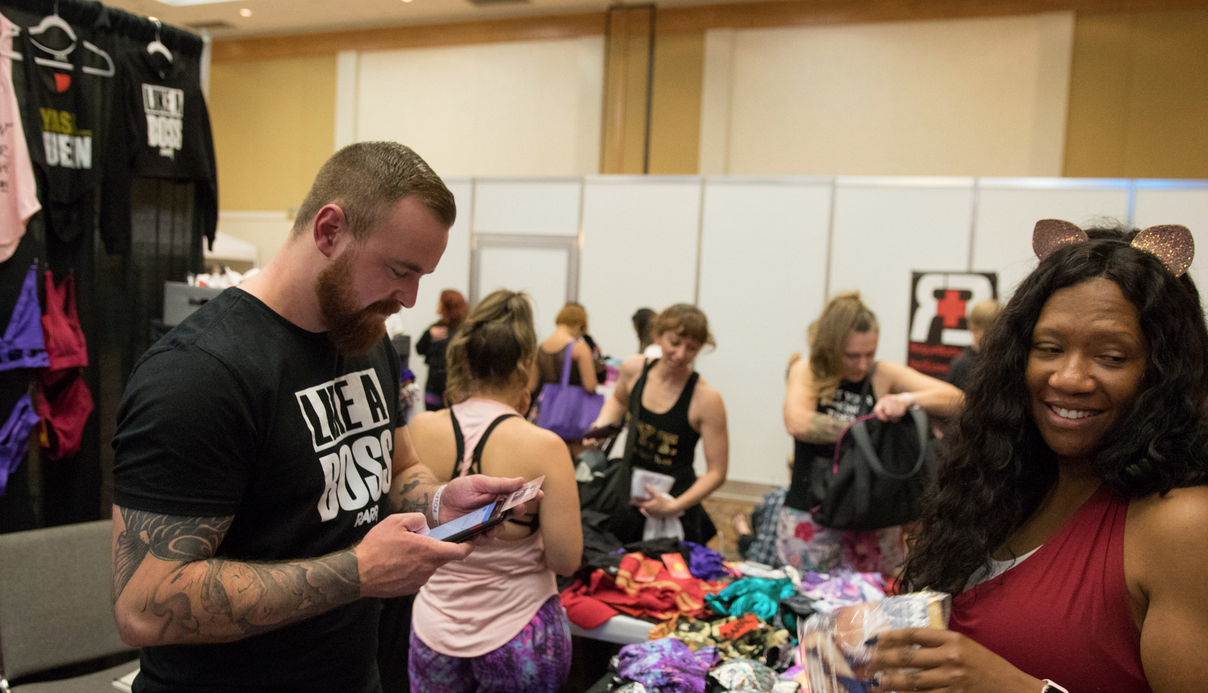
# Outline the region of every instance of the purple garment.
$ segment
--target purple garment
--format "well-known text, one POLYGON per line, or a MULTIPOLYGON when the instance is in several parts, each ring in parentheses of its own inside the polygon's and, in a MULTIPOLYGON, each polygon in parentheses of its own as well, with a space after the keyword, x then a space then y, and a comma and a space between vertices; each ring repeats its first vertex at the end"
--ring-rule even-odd
POLYGON ((569 675, 571 660, 571 643, 569 623, 559 597, 555 595, 546 601, 522 631, 500 648, 479 657, 463 658, 444 655, 428 647, 412 630, 408 660, 408 668, 412 690, 448 693, 557 693, 569 675))
POLYGON ((689 547, 690 551, 689 562, 689 572, 698 579, 707 580, 715 580, 732 576, 731 572, 724 566, 724 557, 719 553, 711 549, 689 541, 681 541, 681 545, 689 547))
POLYGON ((38 422, 38 416, 34 410, 30 396, 26 394, 21 397, 0 431, 0 497, 5 494, 8 477, 20 464, 24 459, 28 450, 30 429, 38 422))
POLYGON ((716 647, 704 647, 694 653, 681 641, 670 637, 622 647, 618 658, 617 673, 623 680, 639 682, 649 690, 661 693, 704 693, 707 673, 717 658, 716 647))
POLYGON ((38 301, 37 282, 37 264, 29 268, 11 317, 4 334, 0 341, 0 370, 23 368, 50 367, 49 359, 46 352, 41 320, 41 309, 38 301))

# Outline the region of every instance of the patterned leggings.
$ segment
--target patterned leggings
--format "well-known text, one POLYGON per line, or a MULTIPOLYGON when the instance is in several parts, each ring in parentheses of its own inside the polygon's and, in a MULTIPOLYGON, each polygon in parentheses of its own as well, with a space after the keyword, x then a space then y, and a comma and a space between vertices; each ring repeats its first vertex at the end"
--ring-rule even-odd
POLYGON ((557 693, 568 677, 571 661, 571 642, 568 618, 556 594, 546 601, 529 623, 514 637, 500 648, 479 657, 462 658, 445 655, 430 649, 412 631, 408 666, 412 690, 448 693, 501 693, 542 692, 557 693))

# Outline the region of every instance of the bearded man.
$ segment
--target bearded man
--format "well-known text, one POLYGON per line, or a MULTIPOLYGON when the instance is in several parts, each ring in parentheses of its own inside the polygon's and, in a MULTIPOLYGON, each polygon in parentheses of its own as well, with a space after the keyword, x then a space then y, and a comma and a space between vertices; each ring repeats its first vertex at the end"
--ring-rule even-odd
POLYGON ((414 304, 419 280, 436 269, 456 214, 452 193, 417 154, 398 143, 366 142, 343 148, 323 165, 304 203, 286 245, 263 271, 207 303, 148 351, 136 365, 122 401, 114 444, 114 606, 120 634, 127 644, 142 648, 134 691, 213 691, 318 690, 352 692, 382 690, 375 661, 380 599, 414 593, 440 565, 467 556, 473 545, 441 542, 419 533, 519 488, 522 481, 467 476, 438 489, 430 472, 417 461, 398 409, 399 361, 383 329, 386 317, 414 304))

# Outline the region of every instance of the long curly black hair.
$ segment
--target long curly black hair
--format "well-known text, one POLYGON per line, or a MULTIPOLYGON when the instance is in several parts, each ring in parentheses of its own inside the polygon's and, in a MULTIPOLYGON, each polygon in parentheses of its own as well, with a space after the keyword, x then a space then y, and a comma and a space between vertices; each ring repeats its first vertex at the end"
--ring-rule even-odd
POLYGON ((1147 366, 1137 392, 1118 422, 1096 445, 1091 466, 1118 493, 1130 499, 1208 482, 1208 427, 1204 412, 1208 398, 1208 332, 1197 289, 1189 276, 1174 277, 1155 256, 1128 245, 1137 231, 1096 229, 1087 231, 1090 240, 1055 250, 1024 280, 983 339, 980 356, 966 391, 966 404, 946 442, 937 481, 923 501, 919 531, 915 534, 904 570, 904 583, 913 589, 927 588, 956 593, 962 591, 973 574, 988 564, 989 557, 1033 513, 1057 477, 1056 459, 1034 423, 1025 377, 1035 325, 1047 300, 1057 291, 1100 276, 1112 280, 1136 309, 1147 346, 1147 366))

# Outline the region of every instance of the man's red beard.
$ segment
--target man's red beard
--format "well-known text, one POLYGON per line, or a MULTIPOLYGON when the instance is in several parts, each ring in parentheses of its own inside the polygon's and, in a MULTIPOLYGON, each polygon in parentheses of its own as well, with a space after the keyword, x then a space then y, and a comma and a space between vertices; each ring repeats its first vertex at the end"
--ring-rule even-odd
POLYGON ((341 353, 354 356, 366 354, 385 334, 385 317, 399 309, 399 303, 389 299, 376 302, 358 310, 352 287, 351 274, 352 261, 357 251, 350 249, 319 273, 315 285, 318 304, 329 338, 341 353))

